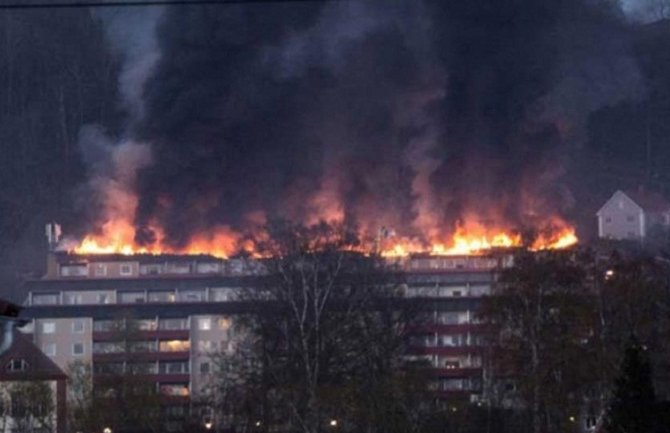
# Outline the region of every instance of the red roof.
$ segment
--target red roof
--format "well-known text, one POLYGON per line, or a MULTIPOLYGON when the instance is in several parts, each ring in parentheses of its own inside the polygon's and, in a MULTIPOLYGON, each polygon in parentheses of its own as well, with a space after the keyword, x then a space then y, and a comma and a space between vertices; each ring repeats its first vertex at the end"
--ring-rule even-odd
POLYGON ((46 355, 31 341, 30 336, 16 330, 14 330, 14 336, 12 344, 0 357, 0 381, 42 380, 52 380, 67 379, 65 373, 46 355), (23 359, 27 364, 27 368, 23 371, 8 371, 7 365, 14 359, 23 359))
POLYGON ((670 210, 670 203, 659 193, 647 191, 642 189, 630 191, 625 191, 625 194, 630 198, 646 212, 664 212, 670 210))

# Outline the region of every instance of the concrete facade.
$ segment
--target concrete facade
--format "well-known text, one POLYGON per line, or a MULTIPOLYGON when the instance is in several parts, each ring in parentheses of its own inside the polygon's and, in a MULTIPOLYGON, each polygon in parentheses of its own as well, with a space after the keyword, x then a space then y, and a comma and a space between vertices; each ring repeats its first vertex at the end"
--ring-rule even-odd
MULTIPOLYGON (((33 319, 32 327, 28 327, 34 342, 62 368, 77 360, 91 363, 94 379, 114 371, 139 367, 150 376, 165 399, 166 416, 185 414, 191 404, 206 393, 215 369, 215 354, 233 352, 242 336, 234 334, 235 316, 254 310, 250 303, 239 299, 240 291, 258 284, 258 274, 247 264, 205 256, 124 256, 117 258, 135 274, 122 277, 109 271, 121 268, 112 264, 116 257, 84 257, 54 254, 50 259, 50 271, 45 278, 27 282, 24 315, 33 319), (138 348, 129 359, 114 342, 114 329, 120 317, 131 316, 138 326, 138 348), (98 262, 107 265, 107 273, 91 271, 98 268, 98 262), (73 266, 79 267, 80 271, 61 270, 73 266)), ((509 264, 500 256, 452 256, 448 257, 416 256, 402 259, 399 265, 406 274, 405 296, 425 300, 431 320, 418 329, 410 341, 409 356, 426 360, 432 369, 432 387, 437 397, 445 401, 479 401, 483 391, 483 327, 477 320, 476 313, 481 297, 491 293, 497 270, 509 264)))

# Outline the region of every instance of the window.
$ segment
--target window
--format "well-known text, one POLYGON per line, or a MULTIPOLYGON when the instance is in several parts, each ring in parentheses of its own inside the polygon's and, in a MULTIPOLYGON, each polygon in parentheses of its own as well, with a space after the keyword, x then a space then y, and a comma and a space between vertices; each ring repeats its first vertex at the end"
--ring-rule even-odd
POLYGON ((134 374, 158 374, 158 368, 156 363, 128 363, 127 366, 128 371, 134 374))
POLYGON ((465 388, 465 380, 463 379, 442 379, 441 382, 441 387, 443 391, 450 391, 461 390, 465 388))
POLYGON ((187 384, 160 384, 160 393, 164 395, 173 396, 189 396, 189 390, 187 384))
POLYGON ((106 276, 107 274, 107 265, 105 264, 95 264, 94 269, 94 275, 97 276, 106 276))
POLYGON ((185 302, 200 302, 204 300, 204 291, 200 290, 187 290, 179 293, 179 297, 180 301, 185 302))
POLYGON ((455 347, 465 345, 466 339, 464 335, 443 335, 441 338, 441 345, 444 347, 455 347))
POLYGON ((82 304, 82 294, 66 293, 64 297, 64 304, 69 305, 77 305, 82 304))
POLYGON ((95 320, 93 323, 93 330, 97 332, 108 332, 113 330, 115 326, 115 325, 114 321, 110 320, 95 320))
POLYGON ((460 367, 460 361, 448 360, 444 362, 444 367, 447 369, 456 369, 460 367))
POLYGON ((205 273, 219 273, 220 271, 220 264, 217 262, 211 262, 207 263, 198 263, 196 267, 196 272, 201 274, 205 273))
POLYGON ((72 324, 72 329, 73 333, 83 333, 85 328, 85 324, 84 320, 75 320, 72 324))
POLYGON ((43 322, 42 325, 42 333, 45 334, 51 334, 55 333, 56 327, 56 326, 55 322, 43 322))
POLYGON ((629 222, 634 222, 635 218, 633 215, 627 215, 626 219, 628 223, 629 222))
POLYGON ((124 351, 123 344, 116 342, 93 342, 92 350, 94 354, 107 353, 119 353, 124 351))
POLYGON ((156 330, 157 328, 157 324, 156 320, 152 319, 142 319, 136 321, 138 329, 140 330, 147 331, 156 330))
POLYGON ((120 265, 120 275, 124 276, 128 276, 132 275, 132 265, 128 263, 124 263, 120 265))
POLYGON ((165 341, 160 341, 159 348, 160 352, 188 352, 190 349, 190 340, 163 340, 165 341))
POLYGON ((470 287, 470 292, 471 296, 484 296, 490 294, 491 290, 491 286, 489 285, 474 285, 470 287))
POLYGON ((149 292, 148 296, 149 298, 149 302, 166 303, 171 302, 175 302, 176 299, 174 291, 159 291, 155 292, 149 292))
POLYGON ((211 319, 209 318, 200 318, 198 321, 200 330, 210 330, 211 328, 211 319))
POLYGON ((59 294, 34 294, 32 301, 33 305, 57 305, 59 302, 59 294))
POLYGON ((203 352, 209 352, 213 350, 214 349, 214 345, 212 341, 206 340, 200 340, 202 341, 198 341, 198 351, 203 352))
POLYGON ((42 350, 45 355, 52 357, 56 355, 56 347, 55 343, 47 343, 43 345, 42 350))
POLYGON ((107 304, 111 303, 111 298, 109 294, 98 294, 96 299, 98 304, 107 304))
POLYGON ((72 346, 72 354, 75 355, 83 355, 84 353, 84 344, 82 343, 74 343, 72 346))
POLYGON ((88 269, 86 264, 82 264, 80 265, 65 265, 60 267, 60 275, 64 277, 77 276, 75 277, 88 276, 88 269))
POLYGON ((175 263, 167 263, 165 269, 166 273, 179 274, 187 274, 191 273, 191 264, 187 262, 188 263, 173 262, 175 263))
POLYGON ((188 361, 183 361, 179 362, 161 362, 159 365, 159 374, 188 374, 190 370, 188 361))
POLYGON ((93 370, 94 374, 120 374, 124 372, 124 367, 122 363, 101 363, 97 362, 93 364, 93 370))
POLYGON ((211 300, 215 302, 223 302, 235 299, 234 298, 233 294, 235 289, 230 288, 211 288, 210 291, 211 300))
POLYGON ((167 319, 159 319, 159 330, 184 330, 188 329, 188 322, 186 318, 171 318, 167 319))
POLYGON ((222 330, 228 330, 231 328, 232 322, 230 318, 224 317, 222 317, 218 319, 218 328, 222 330))
POLYGON ((444 324, 454 324, 463 323, 461 315, 457 312, 444 312, 440 314, 439 319, 439 323, 444 324))
POLYGON ((210 373, 210 366, 209 362, 201 362, 200 365, 200 373, 202 374, 206 374, 210 373))
POLYGON ((7 365, 6 366, 6 370, 9 372, 17 372, 26 371, 28 368, 28 363, 23 359, 11 359, 7 365))
POLYGON ((157 275, 162 273, 162 265, 158 264, 148 264, 146 265, 141 265, 140 268, 140 273, 143 275, 157 275))
POLYGON ((120 298, 120 303, 143 303, 145 300, 145 296, 144 292, 136 291, 138 292, 122 292, 119 294, 120 298))
POLYGON ((133 353, 142 352, 155 352, 157 347, 156 341, 135 341, 129 343, 129 351, 133 353))
POLYGON ((605 223, 609 223, 607 224, 611 223, 612 220, 611 217, 605 217, 605 223))

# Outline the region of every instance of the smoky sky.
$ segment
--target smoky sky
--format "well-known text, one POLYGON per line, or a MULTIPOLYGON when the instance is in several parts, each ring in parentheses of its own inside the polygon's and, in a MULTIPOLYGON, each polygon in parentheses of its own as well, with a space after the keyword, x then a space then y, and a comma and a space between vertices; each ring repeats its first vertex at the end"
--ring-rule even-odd
POLYGON ((574 204, 565 176, 571 169, 570 150, 581 145, 584 122, 591 110, 643 92, 619 11, 603 2, 572 0, 539 2, 535 0, 495 1, 474 0, 469 2, 417 1, 365 1, 166 8, 155 32, 157 59, 141 84, 142 118, 132 123, 128 135, 152 147, 152 163, 138 171, 137 241, 148 243, 154 238, 148 224, 161 223, 171 244, 181 246, 193 234, 223 224, 243 229, 255 213, 300 220, 329 204, 315 198, 325 196, 339 203, 346 221, 373 230, 375 225, 387 225, 407 234, 419 234, 423 220, 450 231, 466 213, 525 226, 552 213, 569 218, 574 204), (589 83, 594 73, 602 83, 589 83))

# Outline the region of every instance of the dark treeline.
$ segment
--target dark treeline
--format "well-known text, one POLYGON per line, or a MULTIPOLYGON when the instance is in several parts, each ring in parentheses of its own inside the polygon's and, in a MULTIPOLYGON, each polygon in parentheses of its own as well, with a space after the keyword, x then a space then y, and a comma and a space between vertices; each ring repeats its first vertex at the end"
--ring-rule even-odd
POLYGON ((84 180, 85 168, 77 145, 80 128, 86 123, 100 123, 112 129, 120 120, 117 93, 119 62, 105 40, 101 21, 85 9, 62 11, 0 11, 0 81, 2 88, 0 99, 0 258, 2 280, 12 279, 27 271, 37 271, 41 268, 45 245, 43 225, 50 220, 72 222, 75 195, 72 191, 84 180))

